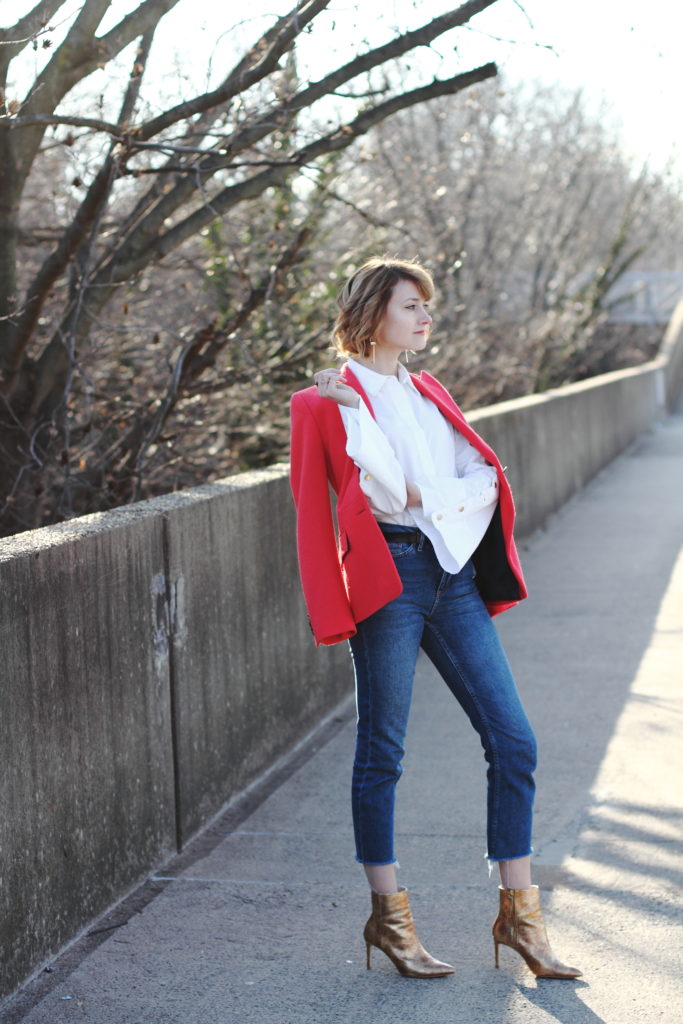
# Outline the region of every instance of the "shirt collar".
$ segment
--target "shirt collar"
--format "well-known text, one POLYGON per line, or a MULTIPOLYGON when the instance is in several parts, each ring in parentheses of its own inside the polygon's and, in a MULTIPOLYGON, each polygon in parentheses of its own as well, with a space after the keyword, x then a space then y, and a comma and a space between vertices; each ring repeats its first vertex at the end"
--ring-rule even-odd
POLYGON ((380 373, 349 357, 348 365, 361 384, 364 390, 370 395, 378 395, 387 382, 398 379, 399 384, 410 387, 413 391, 417 391, 410 374, 402 363, 398 362, 398 378, 391 377, 380 373))

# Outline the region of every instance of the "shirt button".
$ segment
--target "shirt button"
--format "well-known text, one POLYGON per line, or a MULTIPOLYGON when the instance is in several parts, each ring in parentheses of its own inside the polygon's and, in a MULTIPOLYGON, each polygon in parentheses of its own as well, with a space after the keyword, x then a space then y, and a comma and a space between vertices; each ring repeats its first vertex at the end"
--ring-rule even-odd
POLYGON ((464 510, 464 506, 460 506, 458 509, 459 512, 463 512, 464 510))
POLYGON ((438 520, 442 520, 444 517, 442 516, 444 515, 440 513, 436 515, 436 519, 438 520))
POLYGON ((367 472, 364 476, 364 478, 366 481, 370 481, 372 478, 372 476, 368 473, 367 472))

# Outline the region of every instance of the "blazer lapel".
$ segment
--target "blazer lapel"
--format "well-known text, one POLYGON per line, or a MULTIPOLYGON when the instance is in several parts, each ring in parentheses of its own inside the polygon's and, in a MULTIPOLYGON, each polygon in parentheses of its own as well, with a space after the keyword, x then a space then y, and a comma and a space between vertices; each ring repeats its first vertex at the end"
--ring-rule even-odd
POLYGON ((418 390, 424 395, 430 399, 451 422, 465 423, 464 417, 453 400, 448 395, 449 401, 447 401, 439 390, 435 388, 429 378, 424 379, 422 374, 419 375, 411 374, 411 379, 418 390))
POLYGON ((346 383, 354 389, 358 393, 365 403, 373 418, 376 419, 372 405, 365 391, 360 382, 347 363, 342 369, 341 374, 346 383))

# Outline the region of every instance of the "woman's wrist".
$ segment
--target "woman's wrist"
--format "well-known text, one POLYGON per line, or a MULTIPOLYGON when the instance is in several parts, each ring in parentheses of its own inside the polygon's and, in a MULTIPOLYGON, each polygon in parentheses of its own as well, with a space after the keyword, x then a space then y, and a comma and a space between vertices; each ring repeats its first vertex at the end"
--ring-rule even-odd
POLYGON ((329 394, 328 397, 337 402, 338 406, 344 406, 345 409, 358 409, 360 405, 360 395, 351 387, 347 390, 351 392, 350 394, 343 392, 335 394, 329 394))
POLYGON ((407 493, 406 507, 414 507, 422 504, 422 496, 418 487, 406 479, 406 495, 407 493))
POLYGON ((341 406, 352 408, 358 408, 360 403, 360 397, 356 391, 345 382, 340 372, 334 369, 327 369, 317 372, 314 376, 314 382, 318 390, 319 395, 332 401, 341 406))

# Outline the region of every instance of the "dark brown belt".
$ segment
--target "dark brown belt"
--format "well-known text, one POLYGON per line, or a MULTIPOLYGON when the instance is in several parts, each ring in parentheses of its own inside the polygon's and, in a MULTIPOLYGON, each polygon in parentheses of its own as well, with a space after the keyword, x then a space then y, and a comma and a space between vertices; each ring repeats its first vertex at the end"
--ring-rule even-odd
POLYGON ((382 533, 385 539, 386 540, 392 542, 414 544, 418 543, 423 535, 421 531, 419 530, 400 532, 392 532, 388 530, 382 529, 382 533))

